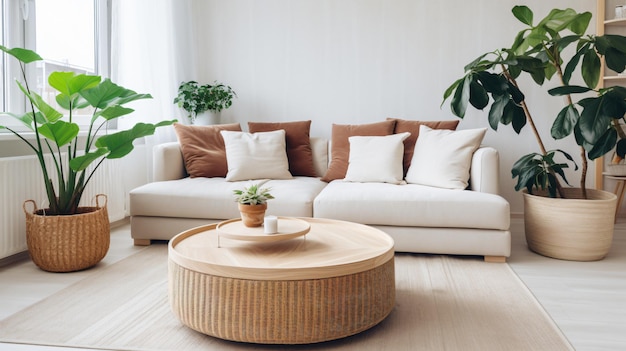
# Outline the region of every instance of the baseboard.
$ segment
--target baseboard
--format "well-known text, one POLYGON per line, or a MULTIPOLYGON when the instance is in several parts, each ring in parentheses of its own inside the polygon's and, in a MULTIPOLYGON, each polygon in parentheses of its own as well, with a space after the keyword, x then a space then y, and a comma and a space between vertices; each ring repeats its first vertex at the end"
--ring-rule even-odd
POLYGON ((29 259, 29 256, 28 251, 24 251, 13 255, 6 257, 0 259, 0 268, 1 268, 23 261, 29 259))

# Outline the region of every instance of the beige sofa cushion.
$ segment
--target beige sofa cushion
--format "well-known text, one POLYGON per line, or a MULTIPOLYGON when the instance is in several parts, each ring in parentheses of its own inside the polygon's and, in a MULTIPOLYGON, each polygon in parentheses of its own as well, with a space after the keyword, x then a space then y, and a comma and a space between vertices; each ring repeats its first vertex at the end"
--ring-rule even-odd
MULTIPOLYGON (((227 219, 239 217, 239 212, 232 191, 254 183, 249 181, 233 182, 227 181, 223 178, 184 178, 184 179, 155 182, 144 185, 135 189, 130 192, 130 202, 131 216, 177 217, 186 218, 227 219)), ((311 217, 313 209, 313 200, 326 184, 317 178, 305 177, 296 177, 286 180, 262 180, 253 182, 271 188, 271 192, 276 198, 268 202, 268 213, 282 216, 311 217)))
POLYGON ((354 183, 337 180, 328 184, 315 200, 314 207, 314 217, 329 218, 374 225, 433 227, 470 228, 508 230, 510 222, 510 215, 509 203, 503 198, 497 195, 466 190, 452 190, 412 184, 398 185, 383 183, 354 183))

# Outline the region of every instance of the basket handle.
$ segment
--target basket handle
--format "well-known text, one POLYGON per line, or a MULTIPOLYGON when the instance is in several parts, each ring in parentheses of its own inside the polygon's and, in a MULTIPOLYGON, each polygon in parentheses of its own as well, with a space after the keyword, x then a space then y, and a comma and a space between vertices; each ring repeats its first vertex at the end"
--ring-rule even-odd
POLYGON ((38 208, 35 201, 33 200, 25 200, 23 204, 23 209, 25 213, 26 214, 30 214, 35 213, 38 209, 38 208), (27 209, 27 205, 28 203, 32 204, 33 210, 29 212, 27 209))
POLYGON ((96 207, 100 208, 102 207, 106 207, 107 203, 108 203, 108 199, 106 195, 104 194, 97 194, 95 197, 96 207), (100 202, 99 201, 100 197, 104 198, 104 201, 103 206, 100 206, 100 202))

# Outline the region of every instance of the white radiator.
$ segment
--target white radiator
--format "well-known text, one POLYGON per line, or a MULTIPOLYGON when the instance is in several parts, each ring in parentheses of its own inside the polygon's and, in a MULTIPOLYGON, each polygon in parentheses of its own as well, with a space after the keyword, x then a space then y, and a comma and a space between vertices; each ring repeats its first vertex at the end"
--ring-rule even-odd
MULTIPOLYGON (((25 232, 25 218, 23 210, 23 204, 25 200, 31 199, 35 201, 39 208, 47 207, 48 203, 46 199, 42 176, 39 164, 35 156, 25 156, 23 157, 10 157, 0 158, 0 258, 4 258, 23 251, 27 250, 25 232)), ((105 160, 89 183, 84 192, 81 202, 81 206, 95 206, 95 194, 105 194, 108 198, 107 205, 110 221, 122 220, 126 216, 125 205, 125 199, 126 195, 124 174, 121 160, 105 160)), ((51 163, 49 167, 53 167, 51 163)))

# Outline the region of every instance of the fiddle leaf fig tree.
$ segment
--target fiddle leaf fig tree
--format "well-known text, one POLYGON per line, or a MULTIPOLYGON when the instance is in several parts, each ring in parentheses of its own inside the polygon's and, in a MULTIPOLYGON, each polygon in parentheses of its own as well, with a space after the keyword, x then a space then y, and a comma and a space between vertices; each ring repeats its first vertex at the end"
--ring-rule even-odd
POLYGON ((487 116, 490 127, 495 131, 500 124, 510 125, 518 135, 524 127, 530 125, 538 144, 539 151, 522 157, 512 166, 512 177, 517 178, 516 191, 525 188, 532 194, 535 189, 547 190, 551 197, 564 196, 561 190, 561 180, 567 183, 564 170, 572 164, 578 171, 578 166, 571 155, 562 150, 546 150, 542 137, 534 121, 533 113, 542 114, 541 109, 531 111, 518 80, 522 74, 527 75, 539 86, 554 78, 558 80, 558 86, 548 90, 548 94, 565 101, 564 106, 554 118, 549 134, 556 140, 573 135, 580 150, 582 169, 580 184, 583 194, 586 199, 586 176, 588 168, 588 158, 592 160, 604 155, 616 148, 618 156, 624 158, 626 153, 626 136, 620 126, 626 112, 626 88, 618 86, 596 89, 601 78, 603 57, 608 69, 622 73, 626 67, 626 37, 615 35, 594 36, 585 34, 592 16, 589 12, 578 13, 572 9, 554 9, 544 18, 535 24, 533 12, 527 6, 515 6, 512 10, 513 15, 527 27, 516 35, 510 48, 503 48, 483 54, 465 66, 465 75, 453 83, 444 93, 444 102, 450 98, 451 111, 457 116, 463 118, 469 105, 481 111, 491 104, 487 116), (572 76, 579 71, 584 85, 571 84, 572 76))
POLYGON ((74 72, 54 72, 49 75, 48 84, 57 91, 56 102, 65 112, 61 113, 49 104, 38 94, 30 89, 25 75, 25 65, 43 59, 33 51, 21 48, 9 49, 0 45, 1 50, 19 61, 24 81, 17 84, 26 97, 30 111, 23 114, 3 113, 16 119, 25 126, 26 132, 14 127, 0 125, 0 129, 6 129, 27 144, 37 157, 41 167, 43 179, 50 207, 46 214, 51 215, 70 215, 76 213, 85 187, 104 160, 124 157, 133 150, 133 142, 137 139, 153 134, 156 128, 172 124, 175 120, 163 121, 156 124, 138 123, 132 129, 108 134, 104 133, 107 122, 135 111, 123 105, 134 101, 151 98, 150 94, 140 94, 115 84, 109 80, 96 75, 78 74, 74 72), (77 110, 92 107, 93 112, 83 141, 79 137, 80 127, 73 119, 77 110), (46 162, 46 153, 53 159, 50 167, 46 162), (34 140, 25 134, 34 134, 34 140))

